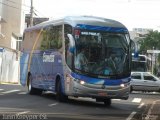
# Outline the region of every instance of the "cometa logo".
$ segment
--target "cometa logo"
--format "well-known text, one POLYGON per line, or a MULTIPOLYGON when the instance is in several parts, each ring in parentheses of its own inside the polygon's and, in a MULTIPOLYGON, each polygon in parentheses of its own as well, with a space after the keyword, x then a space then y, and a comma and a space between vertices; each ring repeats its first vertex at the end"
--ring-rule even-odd
POLYGON ((55 55, 51 54, 46 54, 44 51, 43 56, 43 62, 54 62, 54 59, 55 55))

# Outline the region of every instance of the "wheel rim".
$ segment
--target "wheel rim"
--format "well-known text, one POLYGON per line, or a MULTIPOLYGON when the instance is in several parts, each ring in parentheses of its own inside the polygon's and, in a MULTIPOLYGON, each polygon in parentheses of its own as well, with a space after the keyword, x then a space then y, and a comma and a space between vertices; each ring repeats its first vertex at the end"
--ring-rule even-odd
POLYGON ((32 89, 31 84, 31 80, 29 79, 28 91, 31 91, 31 87, 32 89))

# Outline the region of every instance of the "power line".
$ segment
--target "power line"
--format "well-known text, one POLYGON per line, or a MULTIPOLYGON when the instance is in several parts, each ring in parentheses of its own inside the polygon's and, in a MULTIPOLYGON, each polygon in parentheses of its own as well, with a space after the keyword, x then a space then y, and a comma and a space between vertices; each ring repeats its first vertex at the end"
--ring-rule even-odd
MULTIPOLYGON (((19 10, 21 10, 29 12, 31 10, 26 10, 16 7, 12 5, 6 4, 8 3, 0 2, 0 4, 2 4, 9 7, 19 10)), ((35 16, 41 16, 46 17, 46 16, 34 8, 33 9, 33 14, 37 15, 35 16), (39 15, 36 14, 36 12, 39 14, 39 15)), ((11 0, 6 0, 7 1, 15 4, 19 4, 18 3, 11 0)), ((31 8, 31 7, 24 4, 21 5, 25 6, 31 8)))
POLYGON ((2 2, 0 2, 2 4, 9 7, 20 10, 27 11, 29 10, 26 10, 13 6, 7 4, 2 2))
MULTIPOLYGON (((44 17, 45 17, 45 15, 41 13, 37 10, 34 8, 35 11, 40 14, 44 17)), ((36 15, 37 15, 37 14, 36 13, 36 15)))
MULTIPOLYGON (((11 0, 6 0, 7 1, 15 4, 19 4, 18 3, 11 0)), ((20 4, 26 7, 30 8, 31 7, 25 4, 20 4)))

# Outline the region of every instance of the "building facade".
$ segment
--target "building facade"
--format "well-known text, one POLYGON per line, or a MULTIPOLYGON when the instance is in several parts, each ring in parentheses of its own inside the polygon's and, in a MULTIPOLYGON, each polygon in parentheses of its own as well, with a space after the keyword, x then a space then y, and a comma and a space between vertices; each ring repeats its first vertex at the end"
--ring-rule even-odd
POLYGON ((0 46, 9 47, 7 48, 15 49, 19 50, 20 49, 19 46, 20 46, 19 43, 21 42, 24 28, 25 26, 25 13, 24 8, 22 4, 24 3, 24 0, 11 0, 13 1, 5 0, 0 0, 1 22, 0 27, 1 25, 1 33, 0 42, 0 46))
POLYGON ((133 43, 136 43, 137 46, 136 46, 139 51, 140 45, 138 43, 139 39, 140 41, 141 39, 146 37, 146 36, 149 32, 150 31, 154 29, 144 28, 133 28, 133 30, 131 31, 129 31, 131 39, 135 42, 133 43))
POLYGON ((2 8, 2 3, 1 5, 2 1, 3 0, 0 0, 0 39, 2 37, 1 28, 1 24, 2 20, 1 20, 2 8))

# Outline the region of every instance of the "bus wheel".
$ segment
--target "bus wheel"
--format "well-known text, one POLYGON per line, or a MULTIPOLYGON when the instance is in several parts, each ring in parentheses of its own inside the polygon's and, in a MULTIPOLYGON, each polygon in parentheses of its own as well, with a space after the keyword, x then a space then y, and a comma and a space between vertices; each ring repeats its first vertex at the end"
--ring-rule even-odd
POLYGON ((36 94, 37 95, 42 94, 42 90, 37 89, 32 87, 32 82, 31 84, 32 78, 31 74, 28 78, 28 93, 31 95, 35 95, 36 94))
POLYGON ((105 99, 104 102, 105 106, 110 106, 111 104, 111 99, 109 98, 107 99, 105 99))
POLYGON ((64 95, 62 92, 62 88, 60 80, 57 81, 56 94, 56 99, 61 102, 66 102, 68 98, 68 96, 64 95))
POLYGON ((130 93, 132 93, 133 89, 131 85, 130 88, 130 93))

